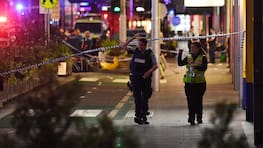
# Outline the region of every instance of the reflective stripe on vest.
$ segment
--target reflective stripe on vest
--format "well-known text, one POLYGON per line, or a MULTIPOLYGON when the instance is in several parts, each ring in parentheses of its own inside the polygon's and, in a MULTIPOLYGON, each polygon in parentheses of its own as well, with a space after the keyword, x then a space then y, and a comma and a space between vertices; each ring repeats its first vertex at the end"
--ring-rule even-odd
MULTIPOLYGON (((186 66, 187 70, 183 80, 186 83, 202 83, 206 82, 205 77, 204 75, 205 71, 201 71, 194 69, 193 70, 190 68, 190 64, 187 64, 186 66)), ((195 63, 196 66, 201 66, 203 61, 203 55, 201 54, 194 60, 196 61, 193 61, 193 59, 191 55, 189 55, 188 54, 187 59, 189 62, 187 63, 193 62, 195 63)))

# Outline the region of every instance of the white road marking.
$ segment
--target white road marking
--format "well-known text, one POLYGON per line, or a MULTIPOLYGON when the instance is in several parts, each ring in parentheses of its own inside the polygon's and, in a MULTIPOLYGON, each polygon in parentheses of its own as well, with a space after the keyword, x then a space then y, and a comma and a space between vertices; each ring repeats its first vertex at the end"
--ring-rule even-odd
POLYGON ((160 83, 167 83, 167 80, 166 79, 162 79, 161 78, 160 83))
POLYGON ((102 109, 77 109, 69 116, 72 117, 95 117, 99 115, 102 111, 102 109))
POLYGON ((106 76, 107 78, 112 79, 114 78, 111 76, 106 76))
POLYGON ((98 81, 98 78, 82 78, 78 81, 87 82, 94 82, 98 81))
POLYGON ((116 83, 126 83, 130 80, 128 78, 126 79, 115 79, 111 82, 116 83))
MULTIPOLYGON (((133 110, 129 110, 129 111, 125 116, 125 118, 134 118, 135 116, 135 111, 133 110)), ((154 114, 153 111, 149 111, 150 113, 151 114, 147 115, 147 117, 152 118, 154 114)))

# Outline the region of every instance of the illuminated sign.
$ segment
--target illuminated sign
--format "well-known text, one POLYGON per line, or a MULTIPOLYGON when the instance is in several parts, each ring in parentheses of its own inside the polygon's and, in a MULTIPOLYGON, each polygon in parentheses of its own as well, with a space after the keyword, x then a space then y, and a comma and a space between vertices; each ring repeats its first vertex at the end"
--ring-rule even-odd
POLYGON ((225 0, 184 0, 184 3, 185 7, 211 7, 224 6, 225 2, 225 0))
POLYGON ((180 17, 176 16, 175 15, 172 19, 172 24, 176 26, 180 24, 181 22, 181 21, 180 17))
POLYGON ((40 4, 42 7, 47 9, 54 8, 58 2, 56 1, 58 0, 39 0, 40 2, 40 4))

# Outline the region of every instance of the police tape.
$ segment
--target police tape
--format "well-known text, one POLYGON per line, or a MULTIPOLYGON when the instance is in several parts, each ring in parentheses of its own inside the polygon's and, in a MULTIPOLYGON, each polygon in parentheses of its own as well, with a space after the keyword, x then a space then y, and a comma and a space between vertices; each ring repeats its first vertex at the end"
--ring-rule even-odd
POLYGON ((178 53, 178 49, 177 51, 178 48, 177 48, 174 50, 162 49, 161 50, 162 52, 171 53, 178 53))
MULTIPOLYGON (((67 56, 61 57, 56 58, 45 61, 35 64, 23 67, 17 68, 13 70, 10 70, 5 72, 1 72, 0 75, 1 76, 3 76, 18 72, 26 71, 31 69, 40 67, 40 66, 53 63, 64 61, 72 57, 76 57, 81 56, 86 54, 95 52, 100 51, 104 51, 108 49, 114 48, 118 48, 119 46, 117 45, 113 45, 115 46, 102 47, 98 48, 85 51, 73 54, 67 56)), ((68 46, 70 46, 70 48, 74 48, 77 49, 64 41, 62 42, 64 43, 68 46)))
MULTIPOLYGON (((84 55, 91 53, 100 51, 104 51, 108 49, 118 48, 122 46, 119 45, 112 45, 114 46, 101 47, 93 49, 83 51, 73 54, 67 56, 61 57, 56 58, 45 61, 27 66, 21 67, 11 70, 3 72, 0 72, 0 76, 2 76, 9 75, 13 73, 25 71, 45 65, 54 63, 64 61, 72 57, 76 57, 84 55)), ((215 34, 203 36, 195 36, 187 37, 183 36, 169 37, 162 38, 148 39, 150 41, 156 41, 161 40, 166 41, 173 40, 177 40, 181 41, 193 39, 201 39, 219 37, 225 37, 223 36, 229 37, 232 35, 236 35, 241 33, 245 33, 245 31, 240 31, 242 32, 236 32, 221 34, 215 34)), ((62 42, 71 48, 76 50, 78 48, 76 48, 65 41, 62 42)), ((174 53, 177 53, 175 50, 174 53)), ((126 61, 127 59, 123 60, 126 61)), ((244 36, 243 34, 242 38, 244 36)), ((244 38, 242 41, 243 42, 244 38)))
POLYGON ((181 41, 193 39, 197 40, 200 39, 212 38, 217 37, 225 37, 223 36, 230 37, 232 35, 241 34, 239 33, 243 33, 246 31, 242 31, 240 32, 236 32, 221 34, 216 34, 201 36, 190 36, 192 37, 180 36, 171 37, 161 38, 153 39, 149 39, 149 41, 161 40, 165 41, 170 40, 177 40, 181 41))

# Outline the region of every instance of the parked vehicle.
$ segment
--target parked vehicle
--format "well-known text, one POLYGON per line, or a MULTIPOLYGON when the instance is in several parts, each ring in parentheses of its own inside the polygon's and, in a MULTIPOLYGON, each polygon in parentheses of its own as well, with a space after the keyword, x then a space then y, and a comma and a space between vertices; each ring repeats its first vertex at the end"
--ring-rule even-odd
POLYGON ((101 36, 105 29, 105 24, 103 20, 102 19, 100 14, 89 14, 89 15, 82 17, 81 17, 76 20, 74 28, 77 29, 79 29, 81 33, 82 33, 88 30, 89 31, 90 31, 92 39, 93 38, 99 38, 101 36))

